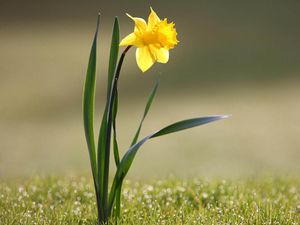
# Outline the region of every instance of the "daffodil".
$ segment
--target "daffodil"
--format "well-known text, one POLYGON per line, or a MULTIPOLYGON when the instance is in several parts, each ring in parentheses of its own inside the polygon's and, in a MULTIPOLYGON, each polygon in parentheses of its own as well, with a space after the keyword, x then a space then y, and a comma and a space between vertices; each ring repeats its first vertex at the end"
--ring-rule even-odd
POLYGON ((174 123, 154 132, 139 140, 142 127, 150 109, 158 88, 158 81, 154 86, 148 99, 144 111, 143 116, 131 143, 130 147, 124 155, 120 155, 118 144, 118 138, 116 126, 117 121, 118 101, 119 97, 118 90, 118 84, 124 59, 129 49, 133 46, 137 46, 136 57, 139 68, 144 72, 150 68, 155 62, 164 63, 168 62, 169 58, 169 50, 173 48, 178 44, 177 35, 174 23, 168 23, 167 19, 161 20, 152 9, 147 24, 144 19, 129 16, 135 23, 135 27, 134 32, 130 34, 119 43, 119 25, 118 18, 115 18, 112 30, 112 35, 108 66, 107 95, 104 111, 99 133, 98 142, 95 142, 94 127, 95 97, 96 89, 97 41, 100 18, 100 14, 98 15, 97 26, 90 53, 84 88, 83 103, 83 115, 85 135, 89 154, 95 190, 95 195, 97 203, 98 224, 108 224, 114 216, 117 222, 121 215, 121 199, 123 182, 130 169, 136 155, 142 145, 150 139, 213 122, 228 117, 223 115, 199 117, 180 121, 174 123), (109 185, 110 171, 110 157, 112 148, 114 156, 116 168, 112 185, 109 185), (127 46, 119 57, 119 48, 118 43, 122 46, 127 46))
POLYGON ((175 24, 173 23, 168 23, 167 19, 161 20, 157 15, 151 7, 151 12, 148 18, 148 25, 144 19, 136 17, 133 17, 127 14, 135 23, 134 32, 125 37, 120 43, 120 46, 128 46, 132 45, 137 47, 136 54, 136 60, 139 67, 143 72, 147 71, 156 61, 160 63, 167 63, 169 59, 169 50, 175 47, 178 42, 176 29, 174 28, 175 24))

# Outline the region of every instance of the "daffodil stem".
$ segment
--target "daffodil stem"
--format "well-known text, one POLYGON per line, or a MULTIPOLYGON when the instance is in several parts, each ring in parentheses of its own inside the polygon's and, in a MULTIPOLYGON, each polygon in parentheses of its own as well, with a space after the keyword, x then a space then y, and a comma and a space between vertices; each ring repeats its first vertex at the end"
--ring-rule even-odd
POLYGON ((123 52, 119 60, 116 71, 112 83, 112 87, 109 100, 108 111, 107 123, 106 138, 105 160, 104 171, 104 179, 103 186, 104 184, 103 191, 103 201, 104 215, 104 219, 105 223, 107 221, 110 214, 108 207, 108 190, 109 170, 110 149, 111 133, 112 123, 113 111, 113 107, 117 91, 118 80, 120 75, 121 70, 126 53, 128 52, 131 47, 132 46, 127 46, 125 50, 123 52))

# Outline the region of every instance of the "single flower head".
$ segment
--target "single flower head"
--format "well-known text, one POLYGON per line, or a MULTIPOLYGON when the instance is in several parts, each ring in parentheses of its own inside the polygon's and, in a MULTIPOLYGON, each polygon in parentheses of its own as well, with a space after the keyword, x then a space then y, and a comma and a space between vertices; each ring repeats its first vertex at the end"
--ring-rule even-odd
POLYGON ((137 63, 140 69, 144 72, 148 70, 154 63, 156 61, 160 63, 167 63, 169 59, 169 50, 173 48, 178 44, 177 35, 176 29, 174 28, 175 24, 173 23, 168 23, 167 19, 161 20, 157 15, 151 7, 151 12, 148 18, 148 25, 143 18, 133 17, 127 14, 135 23, 134 32, 125 37, 120 43, 120 46, 127 46, 132 45, 137 47, 136 53, 136 57, 137 63))

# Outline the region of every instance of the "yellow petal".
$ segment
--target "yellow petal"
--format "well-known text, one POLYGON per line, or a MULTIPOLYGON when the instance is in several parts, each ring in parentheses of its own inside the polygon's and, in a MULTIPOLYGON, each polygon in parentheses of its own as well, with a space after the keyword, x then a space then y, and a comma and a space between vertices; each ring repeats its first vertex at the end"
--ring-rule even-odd
POLYGON ((135 23, 135 31, 139 31, 142 32, 146 30, 147 26, 147 25, 144 19, 136 17, 132 17, 131 15, 127 14, 126 14, 128 17, 132 19, 135 23))
POLYGON ((155 60, 152 55, 150 51, 149 47, 145 46, 146 47, 138 48, 137 47, 136 56, 137 63, 139 67, 142 71, 143 72, 147 71, 150 67, 154 64, 155 60))
POLYGON ((169 52, 168 50, 164 48, 160 48, 153 45, 149 45, 149 47, 153 56, 157 62, 162 63, 167 63, 169 59, 169 52))
POLYGON ((148 30, 152 30, 156 24, 160 22, 161 21, 160 19, 151 7, 150 6, 151 12, 148 18, 148 30))
POLYGON ((137 47, 141 46, 142 44, 142 43, 139 37, 136 36, 135 33, 132 33, 130 34, 121 40, 123 41, 120 42, 120 46, 126 46, 133 45, 137 47))

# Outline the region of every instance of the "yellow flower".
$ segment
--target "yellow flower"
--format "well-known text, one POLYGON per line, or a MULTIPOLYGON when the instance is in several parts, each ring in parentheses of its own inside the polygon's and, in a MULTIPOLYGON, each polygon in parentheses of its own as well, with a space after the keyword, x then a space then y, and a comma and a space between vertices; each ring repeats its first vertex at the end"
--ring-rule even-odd
POLYGON ((127 14, 135 23, 134 32, 125 37, 120 43, 120 46, 127 46, 132 45, 137 47, 136 53, 136 57, 137 63, 140 69, 144 72, 150 68, 154 63, 156 61, 160 63, 167 63, 169 59, 169 50, 173 48, 178 42, 176 29, 174 28, 175 24, 173 23, 168 23, 167 19, 161 20, 153 10, 151 7, 151 12, 148 18, 148 24, 141 18, 133 17, 127 14))

